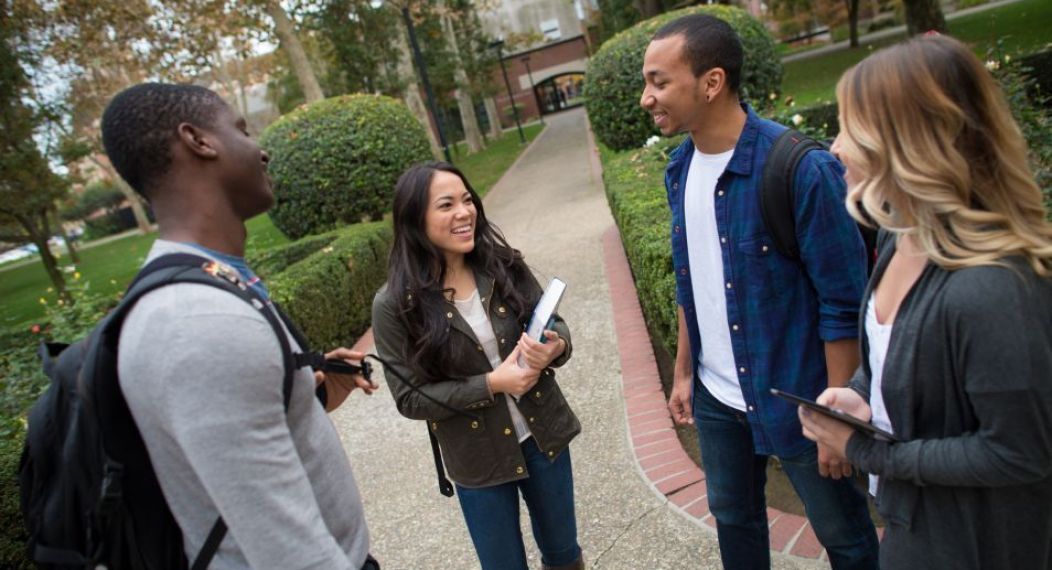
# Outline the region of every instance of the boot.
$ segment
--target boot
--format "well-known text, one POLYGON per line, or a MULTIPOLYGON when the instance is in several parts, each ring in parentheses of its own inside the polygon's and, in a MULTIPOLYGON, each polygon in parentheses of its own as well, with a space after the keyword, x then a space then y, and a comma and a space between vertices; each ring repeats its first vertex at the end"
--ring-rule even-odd
POLYGON ((576 561, 570 563, 565 565, 556 566, 542 565, 543 570, 584 570, 585 566, 584 558, 582 553, 576 561))

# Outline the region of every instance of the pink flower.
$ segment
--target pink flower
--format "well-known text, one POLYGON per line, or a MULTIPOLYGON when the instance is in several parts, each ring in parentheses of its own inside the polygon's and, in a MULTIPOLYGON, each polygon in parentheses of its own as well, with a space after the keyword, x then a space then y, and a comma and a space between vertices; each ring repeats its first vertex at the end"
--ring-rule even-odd
POLYGON ((34 324, 30 329, 33 334, 39 334, 41 330, 41 328, 39 324, 34 324))

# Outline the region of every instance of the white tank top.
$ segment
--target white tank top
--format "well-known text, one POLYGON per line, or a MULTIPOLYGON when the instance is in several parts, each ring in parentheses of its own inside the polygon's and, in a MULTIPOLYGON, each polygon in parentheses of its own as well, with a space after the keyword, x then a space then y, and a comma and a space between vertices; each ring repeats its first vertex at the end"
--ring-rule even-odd
MULTIPOLYGON (((876 313, 874 296, 870 296, 866 310, 865 327, 869 348, 869 364, 871 372, 870 395, 869 405, 872 411, 871 422, 874 426, 894 434, 882 393, 882 386, 883 372, 893 326, 893 322, 889 324, 881 324, 878 320, 876 313)), ((870 475, 869 484, 869 491, 871 495, 876 496, 879 481, 879 477, 875 475, 870 475)))

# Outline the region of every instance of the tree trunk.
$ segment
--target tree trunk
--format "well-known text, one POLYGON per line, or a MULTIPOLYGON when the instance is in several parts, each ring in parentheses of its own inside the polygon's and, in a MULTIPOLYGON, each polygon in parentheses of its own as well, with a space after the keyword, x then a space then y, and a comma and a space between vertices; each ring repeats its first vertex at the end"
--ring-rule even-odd
POLYGON ((26 232, 26 234, 37 248, 46 273, 51 281, 60 299, 67 303, 72 304, 73 300, 68 293, 64 277, 58 268, 57 261, 50 249, 48 242, 50 235, 50 229, 48 223, 48 214, 46 210, 36 215, 23 216, 19 215, 14 216, 26 232))
POLYGON ((457 88, 455 93, 465 137, 469 150, 473 153, 481 151, 485 145, 479 128, 478 123, 469 89, 470 85, 466 72, 463 67, 459 52, 459 48, 453 26, 448 14, 440 3, 439 8, 441 15, 441 21, 445 38, 450 48, 453 60, 454 70, 454 77, 457 88))
POLYGON ((847 6, 849 25, 849 37, 850 35, 849 45, 851 48, 855 48, 859 47, 858 25, 859 4, 859 0, 845 0, 847 6))
POLYGON ((946 26, 945 19, 940 6, 939 0, 903 0, 908 34, 910 36, 931 31, 936 31, 942 33, 946 33, 946 26))
POLYGON ((492 96, 484 98, 484 104, 487 115, 489 119, 489 135, 495 140, 500 138, 503 133, 498 108, 494 98, 492 96))
POLYGON ((52 211, 53 218, 53 222, 56 226, 61 236, 66 247, 71 260, 75 264, 80 264, 80 256, 61 220, 56 209, 52 211))
POLYGON ((435 160, 444 160, 443 150, 431 125, 429 113, 420 94, 420 89, 413 65, 407 37, 402 33, 396 33, 395 38, 399 52, 398 69, 399 78, 404 82, 403 98, 408 107, 424 128, 427 133, 433 156, 435 160))
POLYGON ((278 0, 269 0, 266 4, 266 10, 274 22, 276 33, 288 57, 299 82, 307 103, 311 103, 324 99, 324 94, 315 75, 305 51, 297 36, 292 22, 278 0))

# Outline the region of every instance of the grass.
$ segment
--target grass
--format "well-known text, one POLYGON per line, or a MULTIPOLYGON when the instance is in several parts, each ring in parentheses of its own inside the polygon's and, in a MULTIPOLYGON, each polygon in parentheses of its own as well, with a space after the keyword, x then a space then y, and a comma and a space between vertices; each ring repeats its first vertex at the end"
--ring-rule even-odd
MULTIPOLYGON (((1047 24, 1052 20, 1052 3, 1047 0, 1023 0, 1016 3, 963 17, 948 22, 949 33, 970 45, 975 53, 982 57, 994 46, 999 38, 1003 40, 1003 47, 1009 53, 1034 51, 1052 41, 1052 35, 1047 24)), ((873 42, 864 43, 857 49, 850 49, 787 63, 782 86, 783 95, 792 96, 797 105, 806 105, 835 99, 835 83, 845 71, 877 49, 900 42, 906 37, 905 33, 873 42)))
MULTIPOLYGON (((473 187, 480 196, 484 196, 500 178, 514 162, 525 148, 520 142, 517 130, 511 130, 504 133, 501 138, 490 142, 484 151, 454 159, 457 167, 463 171, 473 187)), ((538 123, 522 127, 528 143, 537 137, 543 128, 541 124, 538 123)))
MULTIPOLYGON (((145 235, 136 235, 80 251, 81 261, 74 272, 64 274, 70 285, 87 284, 91 293, 105 295, 115 294, 124 289, 137 272, 156 237, 156 232, 145 235)), ((41 262, 37 261, 0 272, 0 327, 15 327, 28 326, 45 315, 45 307, 41 299, 50 304, 58 300, 41 262)), ((249 251, 281 244, 289 241, 271 222, 268 216, 262 215, 247 222, 249 237, 247 247, 249 251)), ((61 257, 59 261, 60 266, 70 263, 67 257, 61 257)))

